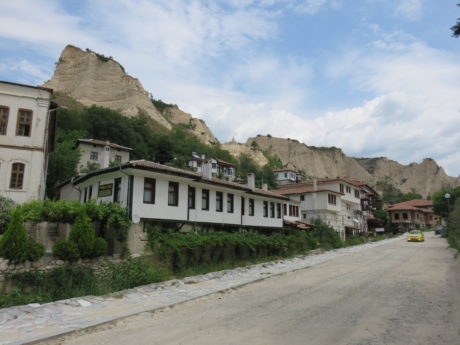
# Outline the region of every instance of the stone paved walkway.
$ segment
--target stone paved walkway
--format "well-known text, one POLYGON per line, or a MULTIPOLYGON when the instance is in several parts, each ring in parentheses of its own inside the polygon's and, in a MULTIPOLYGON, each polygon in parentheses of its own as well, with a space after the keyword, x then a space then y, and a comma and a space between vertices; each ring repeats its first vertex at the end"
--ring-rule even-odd
POLYGON ((396 238, 330 251, 320 254, 299 256, 294 258, 259 264, 231 270, 227 270, 153 284, 122 291, 108 296, 88 296, 42 304, 32 304, 0 309, 0 345, 11 344, 23 344, 36 341, 101 324, 146 311, 150 311, 201 297, 220 291, 241 286, 276 275, 308 267, 345 255, 383 245, 389 242, 401 240, 401 238, 396 238))

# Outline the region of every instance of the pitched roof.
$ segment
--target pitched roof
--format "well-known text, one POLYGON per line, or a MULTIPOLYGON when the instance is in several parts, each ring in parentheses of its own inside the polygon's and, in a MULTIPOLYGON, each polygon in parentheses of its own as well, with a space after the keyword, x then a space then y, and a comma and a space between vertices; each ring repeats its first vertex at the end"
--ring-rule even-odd
POLYGON ((216 177, 208 178, 203 177, 201 173, 177 168, 146 160, 136 160, 134 161, 130 161, 123 164, 102 169, 77 177, 73 181, 74 185, 80 183, 92 177, 106 173, 124 169, 134 169, 147 170, 167 174, 190 178, 199 182, 218 185, 241 190, 251 194, 260 195, 288 201, 289 198, 273 192, 257 188, 252 189, 246 185, 220 179, 216 177))
POLYGON ((305 186, 300 183, 296 185, 290 185, 289 184, 290 188, 282 188, 272 191, 274 192, 281 195, 286 195, 299 194, 308 193, 327 192, 331 192, 337 194, 343 195, 343 194, 337 191, 331 189, 325 188, 316 188, 316 190, 314 190, 314 188, 310 186, 305 186))
POLYGON ((83 143, 92 145, 103 146, 109 146, 116 149, 128 151, 133 151, 133 149, 131 148, 112 143, 108 142, 110 141, 105 141, 93 139, 78 139, 77 147, 79 143, 83 143))
POLYGON ((289 171, 296 172, 295 170, 286 168, 282 168, 278 169, 272 169, 273 172, 285 172, 289 171))
POLYGON ((395 204, 390 205, 386 205, 385 204, 384 209, 388 211, 399 210, 409 210, 418 211, 426 213, 430 213, 434 212, 431 209, 433 205, 432 201, 430 200, 414 199, 415 200, 411 200, 395 204))

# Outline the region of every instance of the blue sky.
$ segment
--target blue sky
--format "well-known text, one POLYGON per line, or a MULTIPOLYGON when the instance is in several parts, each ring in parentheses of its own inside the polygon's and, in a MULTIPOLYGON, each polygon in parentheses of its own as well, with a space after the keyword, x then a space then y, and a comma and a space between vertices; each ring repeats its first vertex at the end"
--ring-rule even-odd
POLYGON ((205 120, 222 143, 234 138, 243 142, 250 136, 263 134, 296 139, 309 145, 341 147, 347 155, 362 157, 385 156, 403 163, 419 162, 426 157, 432 157, 454 177, 460 173, 460 39, 452 38, 450 28, 460 16, 460 10, 455 1, 423 0, 163 0, 80 0, 13 0, 0 0, 0 79, 37 85, 51 78, 55 63, 65 45, 71 44, 110 56, 121 63, 129 74, 139 79, 147 91, 166 102, 178 104, 181 109, 205 120))

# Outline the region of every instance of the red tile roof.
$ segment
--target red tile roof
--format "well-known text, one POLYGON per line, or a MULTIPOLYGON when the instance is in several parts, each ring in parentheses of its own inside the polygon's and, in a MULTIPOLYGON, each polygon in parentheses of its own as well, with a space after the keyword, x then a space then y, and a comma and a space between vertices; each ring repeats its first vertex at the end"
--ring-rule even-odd
POLYGON ((395 204, 390 205, 386 205, 384 206, 384 210, 388 211, 401 210, 409 210, 422 212, 427 213, 433 213, 432 208, 433 204, 431 200, 413 199, 415 200, 411 200, 395 204))
POLYGON ((301 194, 306 193, 326 192, 330 192, 343 195, 343 194, 337 191, 331 189, 323 188, 318 188, 317 187, 316 192, 313 187, 309 186, 305 186, 300 183, 296 185, 289 184, 290 188, 281 188, 277 190, 272 191, 274 192, 283 195, 301 194))

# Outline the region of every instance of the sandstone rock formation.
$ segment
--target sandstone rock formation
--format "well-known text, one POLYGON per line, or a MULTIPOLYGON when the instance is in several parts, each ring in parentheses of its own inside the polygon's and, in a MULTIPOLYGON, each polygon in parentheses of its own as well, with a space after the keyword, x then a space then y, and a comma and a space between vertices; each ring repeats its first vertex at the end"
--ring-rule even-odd
POLYGON ((175 105, 171 105, 164 108, 162 113, 167 120, 174 125, 179 125, 186 129, 189 133, 195 136, 199 139, 206 144, 210 144, 215 143, 220 141, 216 138, 206 124, 202 119, 195 118, 191 115, 181 110, 175 105))
POLYGON ((354 158, 346 156, 341 149, 333 147, 320 147, 308 146, 295 140, 279 138, 268 136, 258 136, 248 139, 244 145, 235 143, 231 144, 224 144, 224 148, 230 151, 234 156, 238 156, 241 152, 246 152, 255 146, 275 157, 279 158, 287 167, 302 171, 308 177, 349 177, 361 180, 375 186, 378 181, 387 180, 402 191, 406 193, 414 190, 425 198, 444 187, 460 185, 460 179, 448 176, 442 168, 433 160, 428 158, 419 163, 412 163, 408 165, 403 165, 384 157, 376 158, 354 158), (243 145, 237 150, 229 148, 243 145))
POLYGON ((122 66, 112 59, 88 50, 84 51, 68 44, 64 49, 59 59, 52 79, 43 85, 53 89, 60 95, 60 99, 67 103, 71 99, 85 106, 96 105, 106 107, 117 111, 126 116, 146 115, 150 118, 154 127, 160 130, 171 130, 173 125, 182 125, 187 131, 196 136, 205 143, 219 142, 202 120, 194 118, 174 105, 168 105, 160 111, 153 105, 148 92, 144 90, 139 80, 126 74, 122 66))
POLYGON ((229 151, 234 157, 238 157, 241 154, 246 154, 254 161, 255 161, 258 166, 262 166, 267 165, 268 161, 262 151, 253 148, 248 145, 241 143, 236 142, 234 139, 232 141, 225 143, 221 145, 222 149, 229 151))

